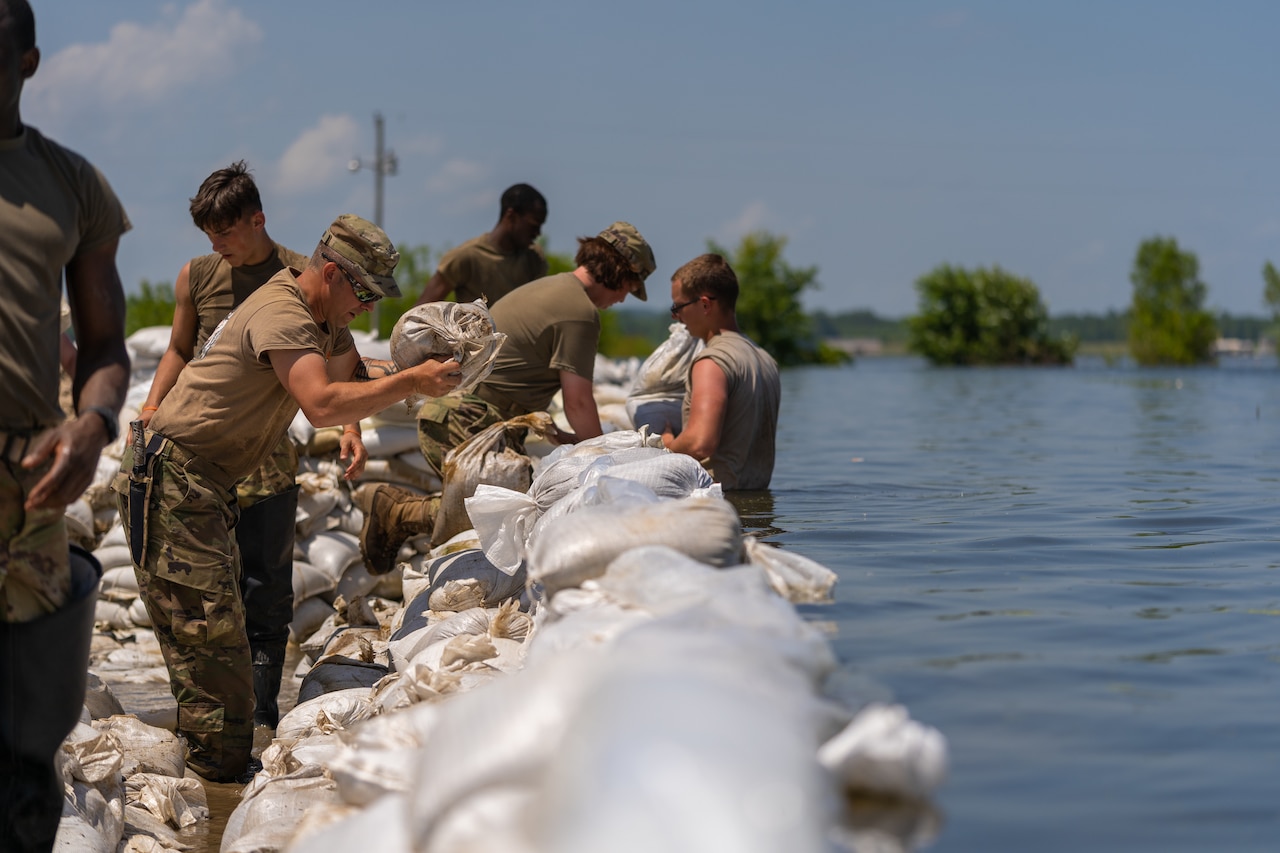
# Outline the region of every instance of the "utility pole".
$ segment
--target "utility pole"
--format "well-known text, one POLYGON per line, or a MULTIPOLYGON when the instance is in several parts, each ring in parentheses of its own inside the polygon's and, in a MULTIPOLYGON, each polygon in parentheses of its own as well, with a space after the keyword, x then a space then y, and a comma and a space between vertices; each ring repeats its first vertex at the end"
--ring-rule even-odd
MULTIPOLYGON (((384 181, 386 175, 396 175, 398 167, 398 160, 394 152, 384 148, 384 118, 380 112, 374 112, 375 136, 375 155, 372 162, 367 162, 359 157, 352 158, 348 165, 349 171, 354 173, 362 169, 372 170, 374 174, 374 225, 383 228, 384 198, 384 181)), ((371 326, 375 340, 380 336, 380 317, 379 304, 375 303, 371 315, 371 326)))

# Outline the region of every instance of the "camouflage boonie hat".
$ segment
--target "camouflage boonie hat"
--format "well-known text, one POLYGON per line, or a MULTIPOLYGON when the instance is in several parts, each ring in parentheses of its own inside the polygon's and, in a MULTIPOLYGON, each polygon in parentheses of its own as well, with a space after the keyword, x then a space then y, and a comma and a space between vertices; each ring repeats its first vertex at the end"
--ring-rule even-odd
POLYGON ((353 214, 342 214, 327 229, 320 242, 333 250, 353 266, 369 289, 383 297, 397 297, 402 294, 392 275, 399 259, 399 253, 383 230, 367 220, 353 214))
POLYGON ((641 282, 633 293, 640 301, 647 301, 644 281, 657 267, 652 249, 633 225, 624 221, 617 221, 601 232, 597 236, 613 246, 627 261, 641 282))

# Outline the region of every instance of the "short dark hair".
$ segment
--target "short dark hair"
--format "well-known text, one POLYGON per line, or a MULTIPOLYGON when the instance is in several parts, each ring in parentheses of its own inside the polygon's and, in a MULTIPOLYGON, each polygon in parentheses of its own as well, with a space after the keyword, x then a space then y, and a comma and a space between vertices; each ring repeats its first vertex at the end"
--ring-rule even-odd
POLYGON ((24 53, 36 47, 36 38, 34 14, 27 0, 0 0, 0 26, 8 27, 16 40, 19 51, 24 53))
POLYGON ((642 283, 628 262, 617 249, 600 237, 578 237, 579 248, 575 257, 575 264, 586 268, 594 280, 610 290, 616 291, 621 290, 632 292, 642 283))
POLYGON ((262 211, 262 205, 259 192, 245 162, 241 160, 226 168, 215 171, 201 185, 196 195, 190 199, 190 211, 194 224, 203 231, 217 231, 234 224, 246 215, 262 211))
POLYGON ((683 291, 687 296, 696 298, 705 295, 714 299, 730 310, 735 309, 739 291, 739 285, 736 275, 729 264, 720 254, 708 253, 696 257, 679 268, 672 276, 672 281, 679 281, 683 291))
POLYGON ((519 213, 527 213, 538 209, 546 211, 547 207, 547 202, 541 193, 529 184, 520 183, 507 188, 501 196, 500 218, 509 209, 519 213))

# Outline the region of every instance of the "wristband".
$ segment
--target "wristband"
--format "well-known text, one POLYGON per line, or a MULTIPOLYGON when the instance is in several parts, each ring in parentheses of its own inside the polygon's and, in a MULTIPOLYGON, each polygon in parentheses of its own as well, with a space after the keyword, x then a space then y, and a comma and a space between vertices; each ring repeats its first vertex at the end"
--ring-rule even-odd
POLYGON ((144 412, 147 411, 157 411, 159 406, 145 406, 140 410, 144 412))
POLYGON ((349 428, 344 428, 343 434, 352 434, 359 437, 363 435, 360 430, 349 428))

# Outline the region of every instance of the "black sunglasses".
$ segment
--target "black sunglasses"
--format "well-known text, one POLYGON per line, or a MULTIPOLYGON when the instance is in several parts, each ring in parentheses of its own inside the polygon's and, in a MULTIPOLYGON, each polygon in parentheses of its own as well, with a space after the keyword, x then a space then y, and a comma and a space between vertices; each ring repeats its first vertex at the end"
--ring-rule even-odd
POLYGON ((670 313, 673 318, 678 319, 678 314, 684 308, 699 301, 701 297, 699 297, 688 301, 680 303, 673 302, 670 307, 670 313))
POLYGON ((369 289, 361 284, 335 259, 326 254, 321 253, 325 259, 335 264, 340 271, 347 279, 358 301, 364 304, 368 304, 380 300, 382 296, 369 289))

